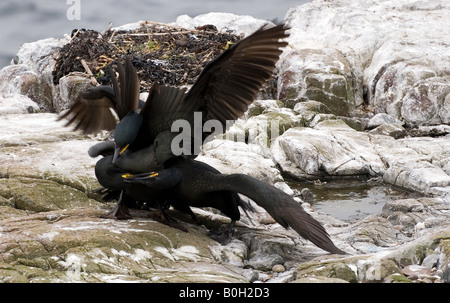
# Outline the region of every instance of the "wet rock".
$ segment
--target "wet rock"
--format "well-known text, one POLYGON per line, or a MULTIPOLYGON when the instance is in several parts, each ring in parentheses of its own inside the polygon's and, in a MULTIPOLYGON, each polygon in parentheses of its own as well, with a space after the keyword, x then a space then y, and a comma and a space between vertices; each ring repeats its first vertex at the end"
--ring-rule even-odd
POLYGON ((382 176, 385 181, 394 185, 426 194, 435 194, 441 196, 448 196, 450 177, 445 170, 450 146, 449 140, 444 137, 432 138, 428 137, 396 139, 387 136, 355 131, 349 127, 341 120, 327 120, 318 124, 313 128, 292 128, 276 139, 272 145, 271 150, 274 158, 284 172, 295 178, 314 180, 318 178, 365 175, 374 176, 382 176))
POLYGON ((315 196, 313 192, 309 189, 307 188, 303 188, 300 193, 300 197, 303 201, 307 202, 311 202, 315 200, 315 196))
POLYGON ((355 223, 350 231, 346 236, 353 246, 361 251, 368 252, 375 252, 380 251, 380 247, 393 247, 400 243, 410 241, 412 237, 426 234, 430 228, 438 227, 444 225, 448 219, 449 214, 448 207, 441 198, 419 198, 417 199, 405 199, 389 201, 384 205, 381 215, 371 215, 355 223), (424 226, 418 229, 419 224, 424 226))

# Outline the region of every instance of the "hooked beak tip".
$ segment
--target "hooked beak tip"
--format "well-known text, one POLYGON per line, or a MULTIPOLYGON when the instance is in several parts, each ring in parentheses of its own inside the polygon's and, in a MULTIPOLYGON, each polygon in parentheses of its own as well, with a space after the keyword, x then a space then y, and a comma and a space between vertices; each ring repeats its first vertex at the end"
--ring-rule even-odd
POLYGON ((116 163, 118 158, 120 154, 120 148, 117 148, 117 150, 116 148, 113 156, 112 163, 114 164, 116 163))

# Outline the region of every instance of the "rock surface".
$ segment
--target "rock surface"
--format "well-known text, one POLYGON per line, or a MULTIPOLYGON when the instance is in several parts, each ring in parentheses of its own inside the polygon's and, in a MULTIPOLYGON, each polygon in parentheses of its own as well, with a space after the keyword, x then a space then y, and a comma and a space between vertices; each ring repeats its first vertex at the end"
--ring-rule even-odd
MULTIPOLYGON (((187 225, 188 234, 153 221, 150 211, 132 210, 133 220, 117 221, 100 218, 113 206, 103 202, 91 191, 99 187, 93 169, 97 160, 86 155, 90 146, 105 139, 108 135, 85 136, 64 127, 53 111, 59 111, 75 100, 71 98, 89 82, 89 78, 81 74, 68 75, 57 85, 53 84, 51 75, 55 62, 52 55, 54 49, 66 43, 67 39, 47 39, 24 45, 19 51, 16 63, 0 70, 0 252, 0 282, 256 282, 437 282, 450 281, 450 144, 449 107, 450 43, 449 4, 445 0, 372 2, 367 0, 341 1, 316 1, 291 9, 285 18, 291 28, 290 44, 278 65, 277 100, 257 100, 242 119, 238 120, 226 135, 206 144, 199 158, 225 173, 245 173, 272 184, 291 194, 309 212, 323 224, 337 245, 350 254, 343 256, 329 255, 292 231, 281 228, 267 213, 252 202, 257 212, 247 217, 244 213, 230 244, 223 246, 208 238, 208 230, 219 228, 228 223, 228 219, 212 209, 195 209, 201 225, 194 225, 188 216, 172 211, 172 215, 187 225), (351 222, 342 221, 316 210, 307 197, 288 186, 287 178, 326 182, 363 176, 380 180, 415 193, 413 198, 388 201, 381 211, 351 222)), ((267 22, 249 17, 213 13, 192 18, 182 15, 177 21, 177 26, 194 27, 207 24, 246 35, 267 22)))
POLYGON ((291 35, 291 48, 285 52, 286 60, 281 62, 281 66, 287 73, 279 78, 279 97, 302 101, 305 97, 311 100, 333 103, 334 108, 333 113, 342 115, 365 103, 376 113, 386 113, 405 122, 408 126, 448 123, 448 90, 450 63, 448 59, 449 47, 450 21, 448 17, 449 4, 446 0, 416 1, 409 0, 374 2, 363 0, 352 1, 338 0, 329 5, 324 1, 316 1, 291 9, 287 14, 285 21, 292 26, 291 35), (295 73, 300 67, 303 71, 295 73))

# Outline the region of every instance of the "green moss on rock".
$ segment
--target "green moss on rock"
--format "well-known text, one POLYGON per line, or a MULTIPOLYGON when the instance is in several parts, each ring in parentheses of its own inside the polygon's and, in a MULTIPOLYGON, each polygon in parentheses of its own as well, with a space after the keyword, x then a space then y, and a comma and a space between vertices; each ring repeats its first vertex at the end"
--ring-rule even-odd
POLYGON ((355 272, 346 264, 341 261, 337 260, 338 261, 328 261, 318 262, 314 261, 306 262, 300 265, 297 269, 297 278, 303 278, 311 276, 321 276, 329 278, 335 278, 347 281, 353 283, 358 282, 357 277, 355 272))
POLYGON ((0 179, 0 195, 7 199, 14 205, 14 208, 33 212, 42 212, 60 209, 69 209, 77 207, 82 207, 100 205, 100 203, 88 198, 85 193, 71 187, 47 180, 22 177, 15 177, 17 178, 0 179))

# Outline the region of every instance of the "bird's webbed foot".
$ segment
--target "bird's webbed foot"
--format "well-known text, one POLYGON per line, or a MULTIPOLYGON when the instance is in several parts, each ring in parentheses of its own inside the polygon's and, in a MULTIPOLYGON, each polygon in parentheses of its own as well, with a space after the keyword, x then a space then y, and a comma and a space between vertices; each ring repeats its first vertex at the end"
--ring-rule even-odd
POLYGON ((172 217, 166 212, 163 206, 159 206, 157 210, 154 214, 153 218, 157 221, 168 226, 178 229, 184 232, 188 232, 187 228, 185 227, 172 217))
POLYGON ((234 220, 233 219, 225 231, 210 231, 209 233, 209 237, 214 240, 218 242, 222 245, 226 245, 231 242, 232 238, 232 234, 235 226, 236 221, 234 220))
POLYGON ((126 220, 132 218, 129 211, 128 207, 119 201, 110 212, 109 212, 105 215, 101 218, 110 219, 126 220))
POLYGON ((125 220, 130 219, 132 218, 129 211, 129 208, 125 205, 123 192, 121 194, 119 200, 112 210, 102 217, 102 218, 111 219, 125 220))

